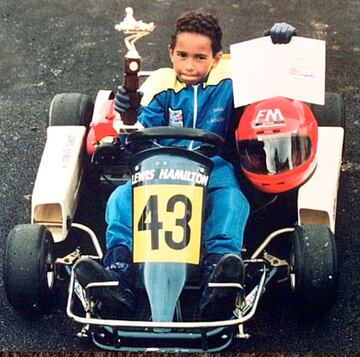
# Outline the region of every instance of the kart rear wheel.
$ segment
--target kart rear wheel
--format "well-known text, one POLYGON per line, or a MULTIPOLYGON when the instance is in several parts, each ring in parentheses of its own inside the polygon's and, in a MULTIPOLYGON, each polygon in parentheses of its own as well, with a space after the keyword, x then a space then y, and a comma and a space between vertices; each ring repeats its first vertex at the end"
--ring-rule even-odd
POLYGON ((4 265, 4 286, 7 298, 12 307, 24 316, 30 316, 36 313, 40 313, 50 306, 56 277, 55 270, 54 242, 51 233, 45 226, 32 224, 16 225, 8 235, 6 245, 4 265))
POLYGON ((94 109, 94 105, 92 99, 88 95, 76 93, 63 93, 55 95, 53 99, 50 106, 49 115, 49 119, 48 126, 60 126, 79 125, 88 127, 91 121, 94 109))
POLYGON ((338 281, 338 271, 337 254, 334 236, 330 230, 325 225, 305 225, 297 227, 291 237, 290 264, 290 276, 291 288, 296 297, 296 301, 301 311, 307 312, 313 314, 321 313, 330 309, 336 300, 338 281))
POLYGON ((317 105, 311 104, 311 108, 314 114, 318 124, 318 126, 343 127, 345 130, 345 115, 344 104, 342 96, 338 93, 326 92, 325 95, 325 105, 317 105))

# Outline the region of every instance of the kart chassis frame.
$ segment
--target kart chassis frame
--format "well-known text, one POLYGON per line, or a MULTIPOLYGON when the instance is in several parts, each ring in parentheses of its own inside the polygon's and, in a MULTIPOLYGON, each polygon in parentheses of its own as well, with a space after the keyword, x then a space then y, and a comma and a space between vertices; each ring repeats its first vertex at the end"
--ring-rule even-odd
MULTIPOLYGON (((174 351, 178 350, 192 352, 198 352, 203 351, 214 352, 222 350, 231 344, 234 339, 247 339, 251 336, 245 332, 244 324, 254 317, 261 297, 265 291, 265 287, 274 277, 281 266, 289 271, 289 264, 285 261, 269 254, 264 250, 277 236, 294 231, 294 228, 283 228, 270 233, 248 260, 244 259, 245 265, 258 264, 261 275, 257 284, 246 296, 239 295, 233 317, 227 320, 215 321, 187 322, 182 321, 172 322, 141 321, 129 320, 118 320, 98 318, 93 312, 94 304, 89 298, 89 289, 107 286, 118 286, 118 281, 89 283, 83 290, 76 280, 71 264, 82 254, 77 250, 64 258, 57 258, 56 263, 65 266, 66 272, 70 275, 70 279, 66 312, 69 318, 84 325, 77 336, 83 339, 91 338, 94 344, 103 349, 114 351, 174 351), (171 346, 153 347, 137 345, 127 346, 123 344, 123 340, 137 341, 156 341, 164 341, 177 344, 179 342, 195 343, 198 347, 187 347, 171 346), (85 312, 85 316, 81 316, 73 310, 74 302, 76 298, 80 300, 85 312), (212 340, 219 341, 214 345, 212 340)), ((87 256, 95 259, 100 259, 104 256, 95 233, 85 225, 73 223, 72 227, 82 230, 89 236, 97 254, 87 256)), ((236 283, 209 283, 209 287, 236 288, 242 289, 241 285, 236 283)), ((176 308, 176 317, 181 320, 181 309, 179 301, 176 308)))

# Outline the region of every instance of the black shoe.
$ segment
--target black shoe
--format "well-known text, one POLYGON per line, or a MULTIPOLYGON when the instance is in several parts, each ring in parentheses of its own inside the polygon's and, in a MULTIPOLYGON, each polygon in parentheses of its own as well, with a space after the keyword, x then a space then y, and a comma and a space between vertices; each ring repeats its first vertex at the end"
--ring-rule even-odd
POLYGON ((240 283, 243 287, 245 272, 244 265, 240 256, 233 254, 229 254, 222 256, 216 254, 212 254, 204 258, 203 265, 205 270, 203 275, 204 289, 199 303, 200 313, 200 318, 205 321, 225 320, 230 318, 235 307, 235 301, 238 293, 243 293, 237 288, 212 288, 208 287, 208 282, 225 283, 240 283))
POLYGON ((111 270, 107 270, 97 262, 89 258, 84 257, 80 259, 74 268, 75 275, 80 285, 84 288, 90 283, 95 282, 118 281, 120 285, 112 287, 96 287, 90 289, 90 298, 99 301, 98 306, 99 315, 103 318, 118 319, 127 319, 133 317, 135 313, 135 298, 134 294, 118 273, 111 270))

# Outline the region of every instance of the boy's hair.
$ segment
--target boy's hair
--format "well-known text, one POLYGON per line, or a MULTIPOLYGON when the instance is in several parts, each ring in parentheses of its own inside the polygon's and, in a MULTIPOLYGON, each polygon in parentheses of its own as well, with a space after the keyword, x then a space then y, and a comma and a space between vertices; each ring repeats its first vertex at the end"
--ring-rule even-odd
POLYGON ((177 18, 175 32, 171 37, 170 48, 172 49, 175 47, 177 35, 179 33, 185 32, 196 33, 207 36, 211 39, 212 45, 212 49, 213 55, 221 51, 222 47, 221 43, 222 37, 222 31, 217 18, 210 13, 199 9, 187 12, 181 15, 177 18))

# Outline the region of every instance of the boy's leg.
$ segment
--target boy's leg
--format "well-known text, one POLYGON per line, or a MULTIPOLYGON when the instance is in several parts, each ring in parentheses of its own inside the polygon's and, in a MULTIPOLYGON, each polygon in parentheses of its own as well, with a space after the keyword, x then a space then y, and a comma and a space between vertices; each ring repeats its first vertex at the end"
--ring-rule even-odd
POLYGON ((244 275, 244 267, 240 254, 242 246, 244 230, 249 213, 249 205, 247 200, 241 191, 235 174, 231 165, 220 158, 214 158, 214 168, 209 181, 207 201, 207 216, 204 227, 204 243, 206 254, 203 259, 202 264, 202 283, 203 293, 199 304, 200 310, 200 315, 203 320, 218 320, 230 318, 236 296, 239 290, 226 288, 208 288, 208 282, 237 282, 243 285, 244 275))
POLYGON ((109 287, 89 288, 90 298, 94 301, 98 301, 97 308, 98 313, 102 318, 119 319, 123 319, 132 318, 135 313, 135 297, 128 280, 132 281, 134 279, 132 274, 134 269, 130 263, 121 262, 121 268, 117 267, 115 269, 111 268, 105 268, 104 266, 92 259, 87 257, 83 257, 74 265, 74 273, 80 285, 84 288, 89 284, 93 282, 98 282, 117 281, 120 285, 113 287, 109 287))
POLYGON ((206 217, 204 227, 204 245, 207 253, 225 254, 228 253, 240 254, 243 242, 243 237, 246 224, 249 214, 249 204, 240 187, 232 165, 218 157, 213 158, 214 168, 209 180, 209 184, 207 192, 206 211, 206 217))
POLYGON ((106 235, 106 241, 107 251, 103 260, 103 266, 88 258, 82 258, 76 265, 74 269, 79 283, 84 287, 91 282, 100 281, 118 281, 119 285, 115 287, 93 289, 91 293, 93 297, 101 302, 101 317, 116 318, 130 318, 135 312, 135 298, 132 291, 135 281, 135 271, 130 253, 132 245, 131 200, 131 186, 129 182, 120 186, 113 192, 108 201, 106 211, 106 220, 108 224, 106 235))
POLYGON ((218 320, 226 320, 230 318, 234 307, 237 294, 243 294, 244 292, 243 285, 245 274, 244 264, 240 256, 236 254, 227 254, 223 255, 214 253, 208 255, 203 259, 202 266, 202 283, 200 287, 202 291, 202 295, 199 304, 200 314, 200 318, 207 321, 218 320), (216 283, 237 283, 241 285, 241 289, 232 287, 213 288, 208 286, 209 282, 216 283))
POLYGON ((106 238, 106 246, 108 250, 119 245, 126 246, 131 253, 132 249, 132 218, 131 214, 132 210, 132 193, 131 182, 130 181, 116 188, 108 200, 106 209, 105 218, 107 223, 106 238))

